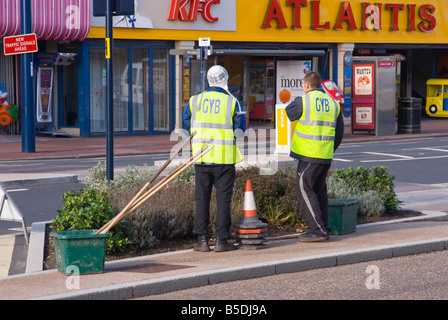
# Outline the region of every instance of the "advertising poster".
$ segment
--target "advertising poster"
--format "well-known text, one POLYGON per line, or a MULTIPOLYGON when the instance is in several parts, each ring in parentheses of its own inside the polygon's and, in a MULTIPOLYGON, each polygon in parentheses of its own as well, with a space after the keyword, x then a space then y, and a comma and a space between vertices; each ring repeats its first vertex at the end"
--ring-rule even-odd
POLYGON ((369 107, 365 106, 366 107, 362 107, 356 108, 356 123, 360 125, 369 125, 373 123, 373 107, 369 107))
POLYGON ((37 95, 37 122, 42 123, 52 123, 52 101, 53 71, 53 67, 39 67, 38 72, 37 95))
POLYGON ((276 114, 275 118, 276 126, 276 154, 289 154, 292 137, 297 121, 291 123, 288 118, 285 109, 287 105, 297 97, 305 95, 305 92, 303 88, 303 79, 306 73, 312 70, 312 60, 278 60, 276 67, 276 114))
POLYGON ((307 72, 311 71, 312 64, 312 60, 278 60, 277 63, 276 73, 277 71, 276 80, 276 104, 286 104, 292 101, 297 97, 305 94, 303 87, 303 80, 304 76, 307 72))
POLYGON ((353 85, 354 83, 354 94, 358 96, 373 96, 373 89, 374 81, 373 77, 374 65, 355 65, 353 75, 354 73, 353 85))

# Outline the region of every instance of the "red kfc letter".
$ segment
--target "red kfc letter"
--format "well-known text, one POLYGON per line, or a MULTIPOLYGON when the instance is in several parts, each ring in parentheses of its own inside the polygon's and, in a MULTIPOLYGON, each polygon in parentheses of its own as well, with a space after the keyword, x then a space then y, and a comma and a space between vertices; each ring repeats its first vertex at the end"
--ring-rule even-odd
POLYGON ((184 21, 189 19, 189 16, 185 7, 191 1, 189 0, 172 0, 171 8, 170 10, 170 14, 168 20, 180 20, 184 21))
POLYGON ((199 10, 200 11, 202 11, 202 16, 205 21, 212 22, 210 23, 218 22, 219 18, 216 18, 211 15, 211 8, 213 4, 220 4, 220 0, 207 0, 199 10))

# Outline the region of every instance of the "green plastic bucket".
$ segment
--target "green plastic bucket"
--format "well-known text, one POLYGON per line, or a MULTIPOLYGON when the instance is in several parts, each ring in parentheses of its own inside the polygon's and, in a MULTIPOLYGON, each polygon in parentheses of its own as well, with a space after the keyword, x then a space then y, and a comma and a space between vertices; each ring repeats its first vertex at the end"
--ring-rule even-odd
POLYGON ((340 235, 350 233, 356 231, 357 215, 360 199, 328 199, 328 226, 331 230, 330 234, 340 235))
POLYGON ((106 239, 110 234, 95 234, 96 230, 81 230, 77 231, 69 231, 51 232, 50 234, 54 239, 55 254, 57 267, 60 272, 70 276, 75 270, 81 274, 101 273, 104 271, 106 239))

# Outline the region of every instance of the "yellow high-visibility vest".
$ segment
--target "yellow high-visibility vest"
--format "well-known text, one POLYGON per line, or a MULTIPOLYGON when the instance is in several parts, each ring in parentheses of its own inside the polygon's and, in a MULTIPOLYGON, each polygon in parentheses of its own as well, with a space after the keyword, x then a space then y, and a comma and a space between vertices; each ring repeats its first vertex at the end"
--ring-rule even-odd
POLYGON ((323 159, 332 159, 333 157, 335 136, 337 119, 340 112, 340 104, 320 90, 313 90, 302 97, 303 103, 303 113, 296 125, 291 146, 291 152, 304 157, 323 159))
POLYGON ((225 164, 234 164, 239 162, 243 159, 239 149, 236 144, 233 128, 233 118, 236 106, 236 101, 232 96, 216 91, 208 91, 190 98, 189 103, 191 114, 191 132, 198 132, 192 140, 192 149, 193 155, 206 145, 214 145, 213 149, 196 162, 202 163, 225 164))

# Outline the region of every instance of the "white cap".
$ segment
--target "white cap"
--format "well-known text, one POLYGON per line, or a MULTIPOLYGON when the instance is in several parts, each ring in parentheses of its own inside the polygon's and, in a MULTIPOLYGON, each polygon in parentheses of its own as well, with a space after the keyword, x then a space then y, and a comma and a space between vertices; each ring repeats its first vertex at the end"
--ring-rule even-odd
POLYGON ((228 90, 228 86, 227 84, 229 76, 227 71, 226 70, 226 69, 219 65, 218 65, 211 67, 208 71, 207 76, 208 82, 210 87, 220 87, 224 89, 228 90))

